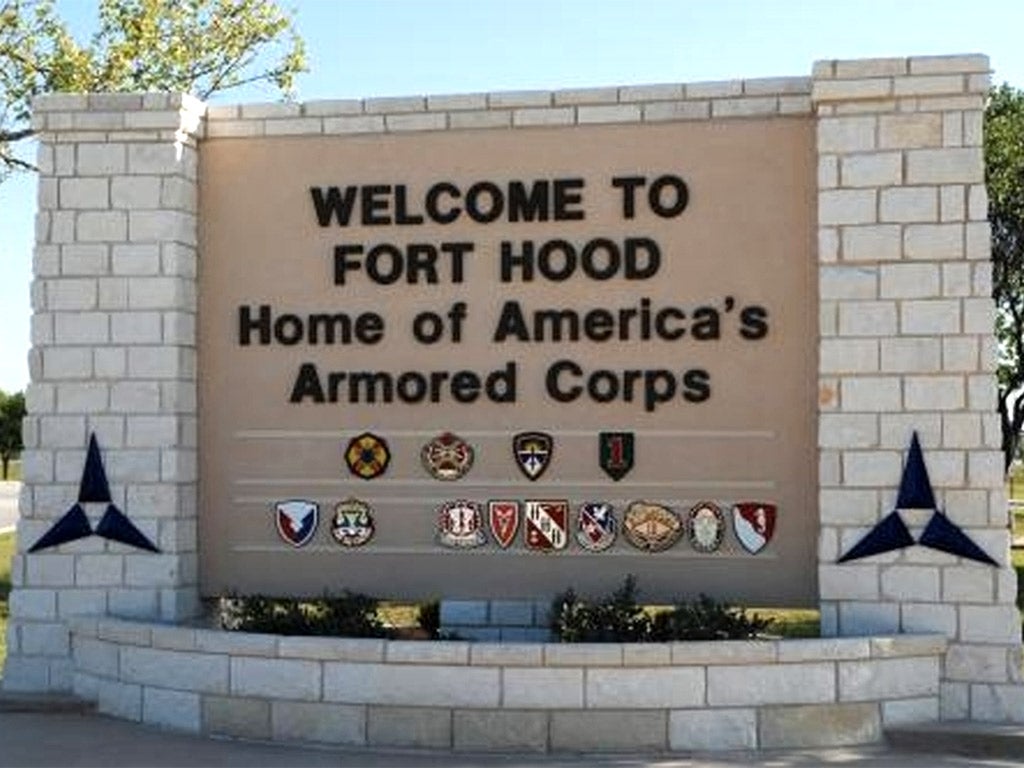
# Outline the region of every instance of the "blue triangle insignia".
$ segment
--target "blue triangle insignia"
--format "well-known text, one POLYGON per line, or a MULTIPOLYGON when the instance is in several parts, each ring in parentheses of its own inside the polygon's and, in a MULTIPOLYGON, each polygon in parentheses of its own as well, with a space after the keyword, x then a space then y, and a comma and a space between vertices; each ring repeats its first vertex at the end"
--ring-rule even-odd
POLYGON ((910 533, 902 519, 897 512, 893 511, 872 528, 864 537, 839 559, 839 563, 862 558, 911 546, 915 543, 910 533))
POLYGON ((994 560, 968 537, 960 527, 950 521, 943 513, 936 511, 923 532, 918 543, 924 546, 994 566, 999 566, 994 560))
POLYGON ((107 539, 120 542, 127 545, 157 553, 161 551, 113 504, 109 504, 95 531, 96 534, 107 539))
POLYGON ((896 507, 898 509, 924 509, 933 510, 937 509, 933 489, 924 461, 916 430, 913 435, 906 463, 903 470, 896 507))
POLYGON ((86 461, 81 479, 78 498, 79 503, 90 502, 97 502, 110 503, 112 500, 108 482, 95 434, 91 433, 86 461))
POLYGON ((59 519, 55 522, 47 532, 29 548, 28 552, 32 553, 82 538, 90 536, 92 532, 89 521, 82 507, 76 503, 59 519))

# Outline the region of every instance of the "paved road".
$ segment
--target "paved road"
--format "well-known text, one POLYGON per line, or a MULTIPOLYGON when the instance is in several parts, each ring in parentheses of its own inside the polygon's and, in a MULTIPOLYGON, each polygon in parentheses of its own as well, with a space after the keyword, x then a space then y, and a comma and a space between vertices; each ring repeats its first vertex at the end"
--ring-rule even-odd
POLYGON ((118 768, 122 766, 185 767, 223 766, 245 768, 327 766, 350 768, 361 766, 377 768, 575 768, 723 768, 739 766, 758 766, 776 768, 809 768, 813 766, 844 766, 848 768, 951 768, 1020 766, 1020 761, 890 751, 883 748, 855 748, 796 752, 732 753, 722 756, 613 756, 571 755, 567 756, 495 755, 326 749, 281 746, 262 743, 210 739, 169 732, 94 715, 70 713, 0 713, 0 768, 31 766, 53 766, 118 768))
POLYGON ((16 482, 6 482, 0 481, 0 532, 15 525, 17 520, 18 514, 17 505, 21 484, 16 482))

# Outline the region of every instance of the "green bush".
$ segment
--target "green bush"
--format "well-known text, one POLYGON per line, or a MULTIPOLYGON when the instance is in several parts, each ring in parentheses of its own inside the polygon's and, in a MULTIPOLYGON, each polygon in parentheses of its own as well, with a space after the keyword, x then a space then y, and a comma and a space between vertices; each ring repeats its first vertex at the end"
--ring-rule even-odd
POLYGON ((554 637, 561 642, 658 642, 680 640, 746 639, 756 637, 768 629, 773 622, 755 615, 747 617, 743 609, 718 602, 702 594, 696 602, 680 602, 665 611, 650 616, 638 602, 637 579, 630 573, 619 589, 602 599, 593 603, 582 600, 571 588, 557 596, 552 603, 551 628, 554 637))
POLYGON ((417 617, 417 625, 432 639, 438 639, 440 635, 440 601, 436 600, 431 600, 422 603, 418 606, 417 617))
POLYGON ((273 598, 260 595, 231 597, 221 600, 220 621, 222 628, 231 631, 254 632, 288 635, 306 635, 360 637, 389 637, 389 632, 379 619, 377 612, 379 601, 375 598, 345 590, 340 596, 328 596, 318 599, 273 598))

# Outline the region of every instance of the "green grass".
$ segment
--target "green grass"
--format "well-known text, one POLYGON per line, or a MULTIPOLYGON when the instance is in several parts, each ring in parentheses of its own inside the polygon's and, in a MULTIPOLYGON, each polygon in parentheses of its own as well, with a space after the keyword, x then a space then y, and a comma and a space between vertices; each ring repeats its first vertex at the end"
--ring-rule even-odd
POLYGON ((21 481, 22 477, 22 467, 20 459, 16 460, 12 460, 9 464, 7 481, 21 481))
POLYGON ((1007 482, 1007 487, 1009 498, 1024 501, 1024 466, 1016 466, 1012 471, 1007 482))
POLYGON ((11 587, 11 563, 15 548, 15 541, 14 532, 0 535, 0 670, 6 656, 6 629, 8 613, 8 597, 11 587))

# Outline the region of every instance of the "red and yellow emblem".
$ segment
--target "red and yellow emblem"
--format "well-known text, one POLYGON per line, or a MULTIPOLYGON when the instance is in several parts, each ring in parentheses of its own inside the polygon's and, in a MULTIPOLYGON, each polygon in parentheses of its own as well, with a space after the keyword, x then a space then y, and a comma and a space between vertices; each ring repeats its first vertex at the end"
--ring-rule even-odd
POLYGON ((366 480, 370 480, 379 476, 385 472, 390 462, 390 451, 385 440, 369 432, 365 432, 351 439, 344 453, 346 463, 350 471, 356 476, 366 480))

